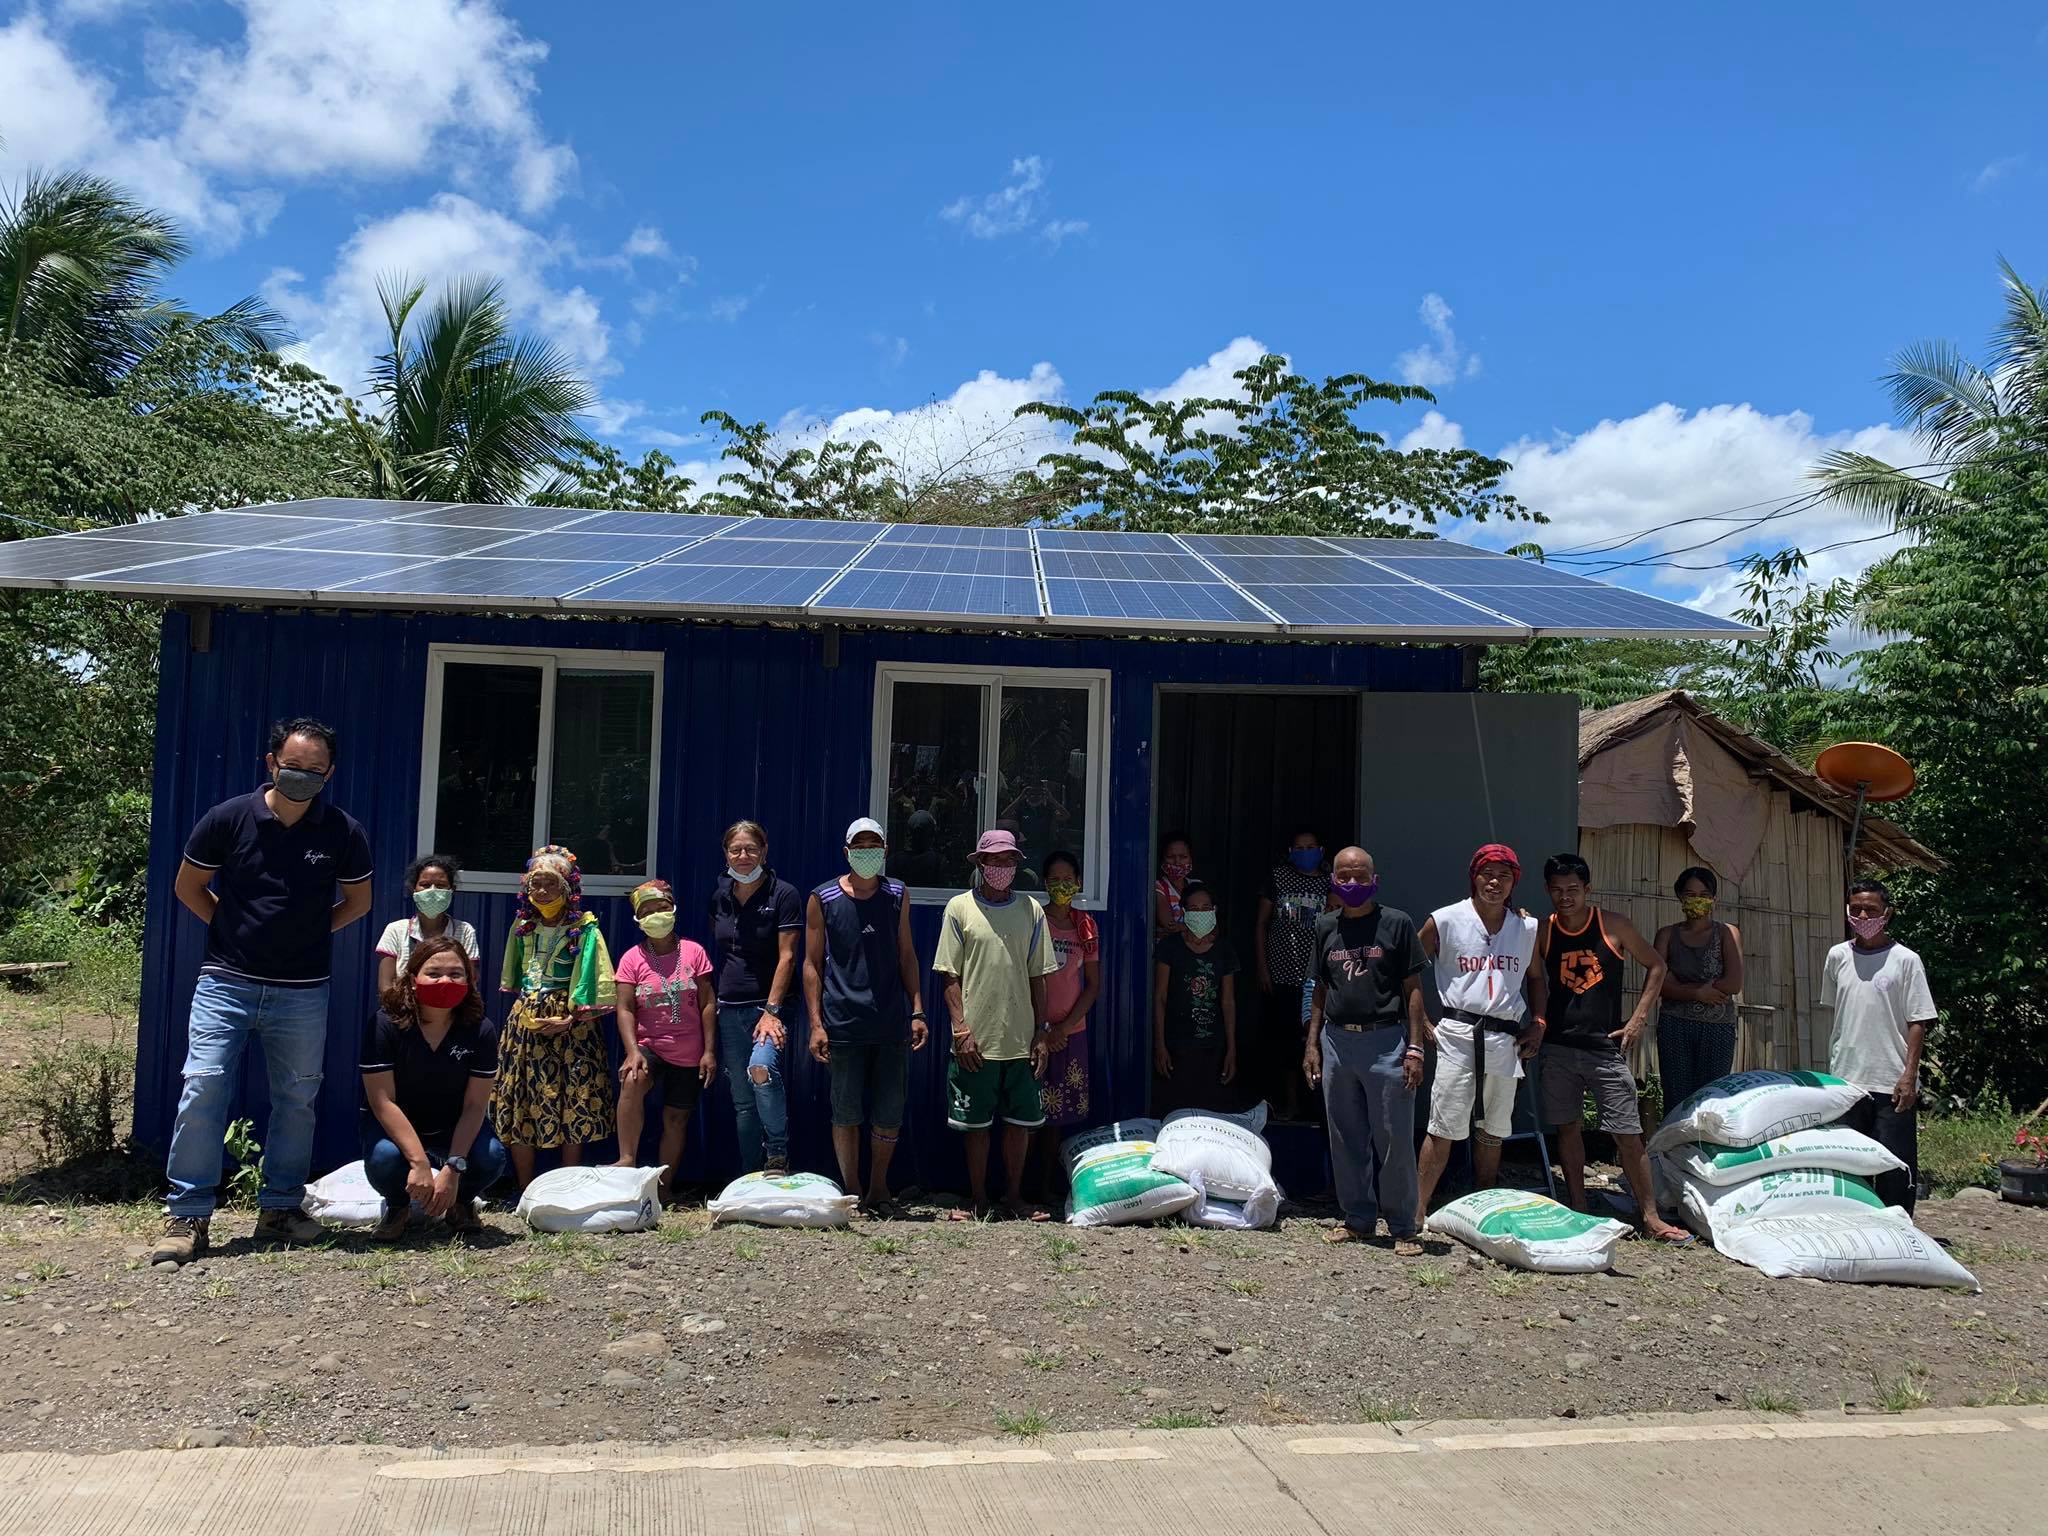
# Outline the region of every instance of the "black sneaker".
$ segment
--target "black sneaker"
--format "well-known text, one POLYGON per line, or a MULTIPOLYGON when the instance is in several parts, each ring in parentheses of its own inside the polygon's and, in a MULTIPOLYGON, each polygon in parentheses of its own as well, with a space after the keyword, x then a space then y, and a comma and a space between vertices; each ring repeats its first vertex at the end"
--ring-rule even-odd
POLYGON ((167 1262, 182 1266, 207 1252, 209 1237, 209 1219, 166 1216, 161 1234, 149 1255, 151 1264, 167 1262))

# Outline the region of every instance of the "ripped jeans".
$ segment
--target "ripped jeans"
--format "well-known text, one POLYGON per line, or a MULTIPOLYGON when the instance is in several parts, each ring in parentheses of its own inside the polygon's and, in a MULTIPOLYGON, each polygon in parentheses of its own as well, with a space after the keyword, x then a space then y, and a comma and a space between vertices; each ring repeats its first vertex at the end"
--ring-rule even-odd
POLYGON ((263 1182, 258 1205, 265 1210, 299 1210, 312 1154, 315 1108, 322 1082, 329 999, 328 986, 286 987, 204 973, 198 980, 191 1007, 183 1085, 168 1158, 169 1215, 205 1219, 213 1213, 224 1160, 223 1141, 235 1102, 241 1058, 251 1036, 261 1038, 269 1085, 269 1124, 261 1129, 263 1182))
POLYGON ((765 1159, 787 1159, 787 1109, 781 1050, 770 1043, 754 1041, 754 1031, 764 1016, 761 1005, 721 1005, 718 1011, 719 1052, 735 1108, 742 1172, 761 1171, 765 1159))

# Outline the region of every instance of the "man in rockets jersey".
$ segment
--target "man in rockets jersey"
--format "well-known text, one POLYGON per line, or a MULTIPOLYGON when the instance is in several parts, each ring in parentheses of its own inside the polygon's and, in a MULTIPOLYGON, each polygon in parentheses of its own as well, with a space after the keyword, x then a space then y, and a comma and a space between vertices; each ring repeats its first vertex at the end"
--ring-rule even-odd
POLYGON ((1419 1158, 1420 1210, 1425 1216, 1453 1145, 1470 1133, 1476 1099, 1480 1113, 1473 1158, 1477 1188, 1490 1188, 1497 1174, 1502 1140, 1510 1133, 1523 1060, 1533 1057, 1542 1043, 1547 988, 1541 969, 1531 963, 1539 925, 1508 906, 1521 870, 1513 849, 1493 842, 1476 851, 1469 864, 1470 898, 1430 914, 1417 937, 1432 961, 1443 1012, 1436 1029, 1438 1060, 1426 1137, 1419 1158), (1521 1023, 1526 996, 1529 1023, 1521 1023))

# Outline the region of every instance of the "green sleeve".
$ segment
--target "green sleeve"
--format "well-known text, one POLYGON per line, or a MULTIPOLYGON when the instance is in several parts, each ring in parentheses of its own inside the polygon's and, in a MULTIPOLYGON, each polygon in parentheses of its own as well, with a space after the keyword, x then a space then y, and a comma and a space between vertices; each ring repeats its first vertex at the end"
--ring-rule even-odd
POLYGON ((519 992, 523 982, 523 967, 521 961, 521 942, 516 927, 508 931, 501 971, 500 989, 506 992, 519 992))
POLYGON ((575 970, 571 986, 571 1002, 574 1007, 611 1009, 615 1001, 614 968, 596 918, 588 916, 578 950, 575 970))

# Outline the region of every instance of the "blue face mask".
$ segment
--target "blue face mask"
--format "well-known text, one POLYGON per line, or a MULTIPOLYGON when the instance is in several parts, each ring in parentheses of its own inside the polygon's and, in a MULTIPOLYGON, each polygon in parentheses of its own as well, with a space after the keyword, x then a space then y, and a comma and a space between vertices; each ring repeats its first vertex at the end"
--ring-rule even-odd
POLYGON ((1304 872, 1313 872, 1321 867, 1322 849, 1318 846, 1306 848, 1289 848, 1288 855, 1291 864, 1297 869, 1304 872))

